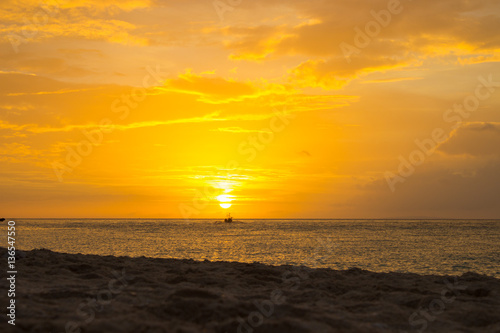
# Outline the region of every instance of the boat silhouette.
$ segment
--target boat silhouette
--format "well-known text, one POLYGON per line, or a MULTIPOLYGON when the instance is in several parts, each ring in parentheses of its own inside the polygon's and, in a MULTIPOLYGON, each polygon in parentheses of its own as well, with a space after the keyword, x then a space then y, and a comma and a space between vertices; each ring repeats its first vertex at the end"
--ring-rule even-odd
POLYGON ((225 223, 231 223, 233 222, 233 218, 231 217, 230 213, 228 213, 226 218, 224 220, 225 223))

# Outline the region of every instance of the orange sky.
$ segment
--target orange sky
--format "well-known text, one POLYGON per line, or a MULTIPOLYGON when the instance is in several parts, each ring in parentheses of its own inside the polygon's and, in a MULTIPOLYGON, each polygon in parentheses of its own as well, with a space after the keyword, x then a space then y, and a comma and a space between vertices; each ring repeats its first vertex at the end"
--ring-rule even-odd
POLYGON ((400 1, 310 0, 130 1, 6 0, 0 10, 0 142, 1 176, 0 214, 6 217, 223 217, 228 210, 240 218, 389 218, 412 217, 449 218, 500 218, 500 52, 500 3, 496 0, 436 0, 400 1), (233 205, 228 209, 221 208, 221 202, 233 205))

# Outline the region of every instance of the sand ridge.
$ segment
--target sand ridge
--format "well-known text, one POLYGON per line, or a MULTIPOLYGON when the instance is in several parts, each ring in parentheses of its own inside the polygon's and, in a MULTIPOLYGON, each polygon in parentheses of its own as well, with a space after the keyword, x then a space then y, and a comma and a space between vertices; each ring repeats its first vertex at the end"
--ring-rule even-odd
MULTIPOLYGON (((217 332, 236 333, 265 332, 500 332, 500 280, 470 272, 458 277, 399 273, 376 273, 354 268, 342 271, 291 266, 272 266, 256 263, 217 262, 171 259, 121 257, 58 253, 46 250, 26 251, 18 260, 16 327, 9 326, 4 319, 1 332, 217 332)), ((8 281, 3 278, 0 285, 4 291, 8 281)), ((7 251, 1 248, 1 255, 7 251)))

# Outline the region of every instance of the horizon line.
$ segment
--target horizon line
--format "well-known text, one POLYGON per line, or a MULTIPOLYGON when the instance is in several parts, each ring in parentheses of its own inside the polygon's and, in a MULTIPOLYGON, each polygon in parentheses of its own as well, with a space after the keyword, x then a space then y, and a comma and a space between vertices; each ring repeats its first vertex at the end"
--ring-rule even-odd
MULTIPOLYGON (((406 217, 376 218, 304 218, 305 217, 299 218, 255 218, 250 217, 246 218, 241 218, 237 220, 500 220, 500 217, 496 218, 447 218, 431 217, 427 218, 423 217, 406 217)), ((168 217, 170 218, 160 217, 12 217, 10 218, 5 218, 5 220, 26 219, 118 219, 141 220, 150 220, 154 219, 165 220, 184 220, 188 221, 193 220, 207 220, 222 219, 220 218, 211 217, 195 218, 176 218, 168 217)))

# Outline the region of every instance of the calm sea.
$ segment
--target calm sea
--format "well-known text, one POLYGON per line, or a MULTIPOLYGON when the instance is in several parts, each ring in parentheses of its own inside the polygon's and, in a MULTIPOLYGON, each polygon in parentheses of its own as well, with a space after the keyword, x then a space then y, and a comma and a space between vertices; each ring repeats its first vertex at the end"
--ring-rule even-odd
MULTIPOLYGON (((234 224, 217 223, 213 220, 130 219, 18 219, 16 223, 16 247, 24 250, 43 248, 61 252, 123 256, 140 256, 170 258, 184 258, 248 262, 258 262, 275 265, 289 264, 344 269, 355 267, 380 272, 412 272, 422 274, 450 274, 457 275, 470 271, 500 277, 500 220, 242 220, 234 224)), ((6 237, 2 237, 2 246, 6 247, 6 237)))

